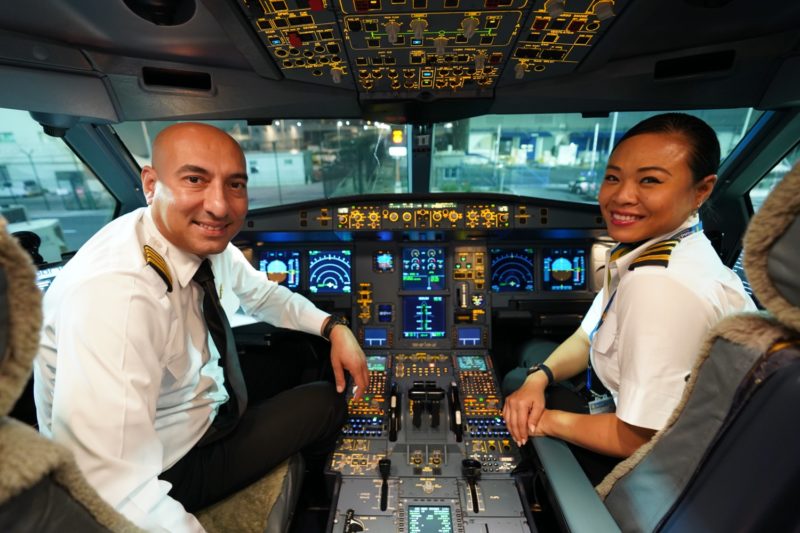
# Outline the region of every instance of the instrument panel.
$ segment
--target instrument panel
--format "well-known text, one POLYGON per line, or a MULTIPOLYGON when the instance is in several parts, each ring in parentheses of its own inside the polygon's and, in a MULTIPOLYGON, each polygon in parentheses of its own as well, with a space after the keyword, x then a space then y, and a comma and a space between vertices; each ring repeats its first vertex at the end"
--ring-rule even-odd
MULTIPOLYGON (((588 307, 597 287, 586 271, 600 251, 591 232, 599 220, 592 209, 533 206, 502 198, 390 202, 367 199, 306 207, 298 212, 253 214, 244 233, 254 262, 271 280, 303 293, 323 309, 345 315, 367 358, 370 385, 358 402, 348 390, 348 415, 326 469, 337 483, 327 530, 339 532, 535 532, 522 482, 514 472, 522 458, 501 417, 503 402, 493 356, 495 317, 504 310, 514 316, 547 302, 572 302, 588 307)), ((564 312, 565 320, 575 320, 575 315, 564 312)))

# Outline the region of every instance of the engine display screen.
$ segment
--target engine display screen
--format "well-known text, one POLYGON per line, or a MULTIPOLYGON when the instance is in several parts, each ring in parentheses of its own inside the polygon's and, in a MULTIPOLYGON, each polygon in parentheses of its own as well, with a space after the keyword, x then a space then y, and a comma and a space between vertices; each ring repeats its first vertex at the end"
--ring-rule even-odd
POLYGON ((259 261, 259 270, 267 274, 268 279, 294 290, 299 289, 302 272, 301 269, 301 252, 297 250, 268 250, 262 252, 259 261))
POLYGON ((584 248, 571 247, 567 248, 551 248, 542 250, 542 289, 549 291, 580 291, 587 290, 586 271, 586 252, 584 248))
POLYGON ((494 293, 509 292, 530 292, 535 290, 535 254, 533 248, 505 249, 499 249, 495 248, 490 250, 491 278, 491 288, 494 293))
POLYGON ((451 510, 449 506, 417 505, 410 505, 408 508, 408 533, 452 533, 453 531, 451 510))
POLYGON ((445 310, 445 296, 403 296, 403 321, 402 334, 404 338, 423 339, 444 338, 446 329, 445 310))
POLYGON ((309 292, 319 294, 351 294, 351 250, 309 250, 309 292))
POLYGON ((402 254, 402 289, 415 291, 422 290, 443 290, 445 286, 445 250, 440 247, 405 247, 402 254))

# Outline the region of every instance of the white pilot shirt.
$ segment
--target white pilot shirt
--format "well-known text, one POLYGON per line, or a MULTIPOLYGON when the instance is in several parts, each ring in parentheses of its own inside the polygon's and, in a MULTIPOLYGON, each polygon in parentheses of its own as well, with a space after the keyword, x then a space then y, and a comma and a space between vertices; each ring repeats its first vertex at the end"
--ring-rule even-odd
MULTIPOLYGON (((148 208, 142 208, 110 222, 85 244, 54 281, 44 297, 44 319, 39 352, 34 364, 35 396, 40 432, 71 449, 84 475, 101 496, 141 528, 177 532, 204 531, 199 522, 168 494, 171 485, 157 477, 184 456, 205 433, 220 406, 227 398, 217 350, 201 316, 203 289, 190 281, 202 259, 173 247, 157 230, 148 208), (143 245, 153 247, 167 262, 172 279, 172 293, 153 267, 145 263, 143 245)), ((222 304, 229 317, 241 306, 251 316, 275 325, 318 335, 327 315, 306 299, 267 279, 265 274, 254 269, 238 249, 230 244, 223 252, 210 258, 222 304)))
POLYGON ((722 317, 735 312, 756 310, 752 300, 745 292, 740 279, 729 269, 723 265, 711 244, 702 232, 693 233, 684 238, 673 249, 667 266, 640 266, 629 272, 628 266, 651 245, 697 223, 696 215, 670 233, 653 238, 612 263, 609 250, 606 259, 605 287, 597 295, 581 326, 591 338, 590 362, 597 376, 611 393, 616 406, 616 415, 620 420, 636 426, 657 430, 662 428, 679 402, 686 382, 707 333, 722 317), (616 294, 599 329, 592 335, 614 290, 616 294))

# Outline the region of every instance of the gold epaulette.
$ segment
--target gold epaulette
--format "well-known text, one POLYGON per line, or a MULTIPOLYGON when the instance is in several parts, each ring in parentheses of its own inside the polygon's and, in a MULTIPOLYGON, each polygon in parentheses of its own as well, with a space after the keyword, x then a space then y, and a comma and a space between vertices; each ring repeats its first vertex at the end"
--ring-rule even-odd
POLYGON ((639 267, 646 266, 656 266, 667 267, 669 262, 670 257, 673 250, 681 240, 675 239, 670 239, 655 243, 646 249, 636 258, 629 265, 628 270, 631 271, 639 267))
POLYGON ((163 257, 156 251, 148 245, 144 245, 144 255, 146 263, 152 267, 165 283, 167 287, 167 292, 172 292, 173 287, 172 280, 168 265, 163 257))

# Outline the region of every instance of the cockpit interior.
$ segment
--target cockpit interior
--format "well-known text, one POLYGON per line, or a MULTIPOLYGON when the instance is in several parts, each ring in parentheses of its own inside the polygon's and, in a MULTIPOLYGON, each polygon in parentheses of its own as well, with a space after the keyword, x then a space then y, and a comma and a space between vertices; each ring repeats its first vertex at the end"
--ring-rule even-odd
MULTIPOLYGON (((152 140, 167 126, 182 121, 205 122, 227 131, 243 149, 248 171, 249 213, 233 243, 271 280, 306 296, 321 309, 346 318, 367 358, 371 385, 363 399, 349 401, 347 420, 327 465, 324 495, 308 495, 318 480, 309 480, 286 502, 285 518, 260 531, 455 533, 621 530, 613 518, 593 518, 601 502, 591 489, 555 489, 555 475, 512 441, 503 419, 504 379, 537 345, 555 346, 579 326, 602 283, 604 258, 613 245, 596 200, 611 150, 630 126, 658 112, 681 111, 700 117, 715 129, 723 152, 719 177, 708 208, 701 212, 704 230, 720 257, 749 286, 742 262, 743 238, 752 217, 800 158, 800 2, 758 3, 742 0, 221 0, 4 1, 0 6, 0 213, 34 256, 43 292, 82 245, 108 221, 144 206, 140 169, 150 161, 152 140)), ((299 368, 281 368, 298 379, 315 372, 326 344, 236 315, 231 318, 249 386, 258 387, 288 350, 303 352, 299 368)), ((34 405, 23 396, 12 415, 35 425, 34 405)), ((691 530, 718 530, 702 522, 717 510, 699 505, 691 530)), ((209 531, 244 531, 232 520, 207 527, 209 531)), ((656 529, 669 530, 669 513, 656 529)))

